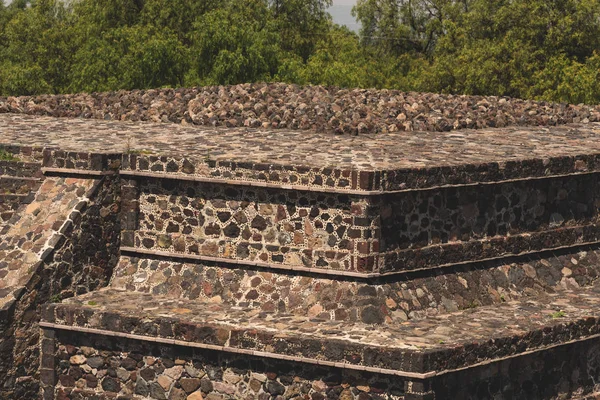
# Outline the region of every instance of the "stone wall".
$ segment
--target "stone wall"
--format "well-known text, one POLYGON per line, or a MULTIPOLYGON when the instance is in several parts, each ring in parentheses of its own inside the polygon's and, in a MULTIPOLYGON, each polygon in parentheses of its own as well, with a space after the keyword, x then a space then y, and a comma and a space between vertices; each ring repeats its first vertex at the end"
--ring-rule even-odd
POLYGON ((571 244, 597 242, 600 238, 600 184, 596 173, 561 178, 530 180, 495 184, 410 192, 384 195, 380 198, 381 234, 380 245, 382 254, 381 265, 382 271, 425 268, 438 265, 485 259, 555 248, 571 244))
POLYGON ((11 398, 34 399, 39 391, 39 329, 37 325, 40 318, 39 308, 42 304, 92 290, 107 284, 118 258, 119 234, 119 180, 114 178, 105 178, 90 203, 80 211, 44 260, 38 264, 30 279, 10 310, 0 319, 6 322, 0 340, 0 398, 11 398))
POLYGON ((434 390, 436 399, 461 399, 470 400, 493 399, 582 399, 597 400, 600 389, 600 341, 596 338, 586 341, 533 353, 519 358, 505 360, 495 364, 476 367, 465 371, 440 376, 427 383, 427 388, 434 390), (595 396, 586 397, 595 392, 595 396))
POLYGON ((414 276, 366 281, 349 278, 342 279, 311 275, 270 271, 233 265, 228 267, 210 262, 188 262, 160 258, 123 256, 115 270, 111 286, 121 289, 208 302, 225 303, 245 308, 256 308, 266 312, 279 312, 306 315, 325 320, 348 321, 360 321, 366 323, 391 323, 486 305, 497 304, 533 295, 587 286, 595 282, 600 276, 600 248, 596 246, 585 249, 576 254, 569 251, 544 254, 536 257, 525 257, 452 268, 445 273, 435 272, 414 274, 414 276))
POLYGON ((398 249, 418 248, 436 244, 477 240, 499 236, 513 235, 551 230, 559 227, 595 224, 600 218, 600 184, 598 175, 582 175, 560 178, 523 181, 499 184, 450 188, 433 191, 416 191, 395 195, 386 195, 381 200, 383 251, 398 249))
POLYGON ((308 192, 286 191, 248 187, 237 187, 162 179, 158 180, 141 180, 139 190, 139 219, 135 236, 135 247, 146 249, 268 263, 345 270, 355 269, 356 255, 369 253, 374 239, 378 234, 375 219, 367 214, 366 200, 357 196, 308 192))
POLYGON ((18 147, 6 147, 0 146, 0 151, 9 157, 11 160, 0 160, 0 231, 5 227, 21 205, 30 202, 33 197, 33 193, 37 190, 43 177, 41 170, 41 150, 34 151, 30 148, 24 151, 18 147))
POLYGON ((600 241, 600 186, 597 173, 573 176, 519 181, 476 186, 442 188, 377 195, 364 195, 278 189, 216 183, 191 182, 166 178, 136 177, 136 203, 131 215, 131 227, 125 229, 123 245, 146 251, 229 259, 241 262, 363 273, 384 273, 432 268, 442 265, 476 261, 543 251, 566 246, 593 243, 600 241))
POLYGON ((541 147, 531 150, 534 160, 513 144, 540 136, 540 131, 488 132, 492 140, 471 143, 482 134, 464 131, 445 141, 444 134, 415 134, 388 153, 397 138, 390 135, 380 142, 367 137, 336 141, 314 135, 299 152, 292 147, 298 133, 283 132, 276 142, 287 150, 280 153, 261 137, 265 132, 219 131, 200 137, 196 128, 83 120, 30 120, 19 116, 3 121, 10 140, 20 140, 24 130, 33 144, 52 143, 42 151, 24 148, 14 150, 42 162, 47 179, 38 193, 40 203, 26 210, 27 225, 15 226, 10 238, 1 235, 0 294, 13 297, 9 308, 0 308, 0 398, 35 398, 40 387, 45 399, 257 399, 418 399, 475 397, 557 398, 596 390, 598 317, 594 311, 600 298, 599 150, 594 129, 557 128, 541 147), (455 150, 467 147, 486 150, 464 158, 455 150), (321 149, 332 141, 323 157, 310 158, 314 148, 321 149), (568 351, 586 352, 586 365, 568 351), (55 206, 54 214, 46 219, 45 209, 55 206), (70 152, 55 148, 65 140, 70 152), (449 145, 437 153, 437 140, 449 145), (531 371, 517 375, 511 371, 518 368, 531 371), (126 138, 138 141, 132 148, 126 138))
POLYGON ((428 379, 409 379, 381 374, 354 371, 232 354, 118 338, 60 331, 45 330, 45 337, 42 341, 44 352, 44 379, 56 383, 54 390, 47 392, 46 399, 141 399, 145 398, 174 400, 303 399, 316 400, 335 399, 344 400, 393 399, 463 399, 467 400, 504 399, 551 399, 582 398, 599 390, 600 344, 597 339, 562 346, 461 371, 444 373, 428 379))
POLYGON ((403 378, 358 372, 351 372, 333 368, 237 355, 214 351, 164 345, 119 338, 47 330, 41 346, 45 349, 43 366, 46 380, 57 383, 54 391, 46 395, 45 399, 135 399, 150 398, 160 400, 240 400, 299 399, 322 400, 329 399, 350 400, 401 399, 404 393, 404 383, 403 378))

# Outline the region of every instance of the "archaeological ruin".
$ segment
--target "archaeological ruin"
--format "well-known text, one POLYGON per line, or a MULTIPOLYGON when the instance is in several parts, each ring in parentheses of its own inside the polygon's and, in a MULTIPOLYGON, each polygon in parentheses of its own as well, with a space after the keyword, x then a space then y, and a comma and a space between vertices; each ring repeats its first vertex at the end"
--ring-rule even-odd
POLYGON ((0 99, 0 399, 147 399, 180 400, 270 399, 345 400, 390 399, 419 400, 464 399, 592 399, 600 390, 600 115, 598 109, 491 98, 443 97, 407 98, 393 92, 362 93, 361 105, 349 110, 349 103, 290 92, 278 111, 250 96, 225 102, 197 91, 177 96, 177 91, 107 94, 104 102, 90 96, 0 99), (438 101, 451 112, 422 105, 438 101))

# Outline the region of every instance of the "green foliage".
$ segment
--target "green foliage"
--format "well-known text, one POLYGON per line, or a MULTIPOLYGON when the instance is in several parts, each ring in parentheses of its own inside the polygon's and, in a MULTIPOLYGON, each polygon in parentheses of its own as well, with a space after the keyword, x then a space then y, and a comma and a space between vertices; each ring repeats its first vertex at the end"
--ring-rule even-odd
POLYGON ((356 35, 345 28, 335 27, 330 30, 327 36, 317 42, 314 51, 304 64, 300 57, 289 57, 282 63, 277 76, 277 80, 289 81, 303 84, 310 83, 324 85, 332 85, 346 87, 371 87, 377 85, 377 80, 382 78, 371 64, 368 55, 364 52, 359 43, 356 35))
POLYGON ((317 84, 347 87, 370 87, 466 94, 497 95, 579 103, 600 103, 600 0, 359 0, 353 12, 362 24, 360 36, 332 23, 327 11, 332 0, 85 0, 14 0, 7 7, 0 1, 0 95, 21 95, 222 84, 273 80, 301 84, 317 84))
POLYGON ((194 29, 191 35, 193 45, 191 50, 193 70, 188 77, 189 82, 203 84, 232 84, 246 82, 268 80, 276 73, 279 61, 279 56, 282 52, 279 36, 275 31, 267 3, 261 0, 249 0, 244 2, 234 1, 228 1, 221 7, 208 12, 200 17, 194 24, 194 29))
POLYGON ((9 152, 4 149, 0 148, 0 161, 19 161, 19 159, 9 152))
POLYGON ((283 51, 292 52, 301 57, 304 61, 308 59, 313 52, 319 39, 326 35, 330 27, 330 16, 326 11, 327 7, 332 6, 332 0, 267 0, 268 5, 274 22, 273 28, 275 33, 281 38, 281 44, 283 51))
POLYGON ((596 104, 600 103, 600 55, 594 53, 591 57, 587 58, 584 63, 568 59, 565 55, 561 55, 551 58, 543 70, 537 71, 534 77, 535 84, 531 87, 528 96, 543 99, 552 99, 559 102, 596 104))
MULTIPOLYGON (((420 65, 421 71, 413 84, 417 89, 438 92, 509 96, 564 101, 575 101, 598 102, 598 84, 593 81, 598 69, 594 51, 600 48, 600 0, 556 0, 551 2, 540 0, 482 0, 450 1, 435 1, 394 1, 400 25, 409 28, 401 34, 382 33, 396 39, 404 39, 420 44, 409 49, 400 49, 405 55, 408 50, 421 54, 429 59, 429 65, 420 65), (415 8, 425 10, 426 18, 407 17, 406 8, 415 8)), ((369 16, 369 5, 390 3, 383 0, 360 0, 356 8, 357 16, 365 15, 376 35, 382 32, 369 16)))
POLYGON ((71 79, 71 91, 84 91, 89 92, 122 89, 149 88, 167 86, 183 86, 188 60, 188 51, 178 40, 175 35, 167 32, 156 32, 153 27, 135 26, 124 26, 106 32, 97 37, 91 37, 83 43, 74 56, 71 79))
POLYGON ((59 294, 54 294, 56 295, 52 295, 49 299, 49 302, 52 303, 61 303, 62 301, 62 296, 59 294))

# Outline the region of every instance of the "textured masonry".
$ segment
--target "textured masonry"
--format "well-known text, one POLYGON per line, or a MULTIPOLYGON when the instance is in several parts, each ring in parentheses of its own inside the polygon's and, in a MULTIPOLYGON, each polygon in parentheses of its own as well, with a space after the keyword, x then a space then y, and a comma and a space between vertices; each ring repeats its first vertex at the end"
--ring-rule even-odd
MULTIPOLYGON (((596 283, 600 273, 600 128, 594 124, 546 128, 517 128, 452 133, 423 133, 342 138, 307 132, 236 129, 214 129, 168 125, 6 115, 0 116, 0 145, 15 153, 35 155, 46 179, 40 189, 31 188, 37 201, 60 201, 43 197, 45 185, 92 185, 70 229, 56 243, 39 275, 44 295, 21 295, 36 290, 32 283, 14 297, 15 304, 51 303, 41 307, 39 344, 42 353, 29 379, 13 371, 12 393, 33 393, 38 386, 44 399, 329 399, 388 399, 583 398, 599 391, 600 286, 596 283)), ((25 205, 17 205, 15 215, 28 215, 25 205)))

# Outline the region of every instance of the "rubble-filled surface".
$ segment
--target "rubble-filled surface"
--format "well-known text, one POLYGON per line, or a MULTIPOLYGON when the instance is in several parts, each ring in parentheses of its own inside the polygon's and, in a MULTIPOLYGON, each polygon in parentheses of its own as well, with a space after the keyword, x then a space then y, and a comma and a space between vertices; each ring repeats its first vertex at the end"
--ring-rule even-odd
POLYGON ((600 122, 600 107, 594 106, 561 104, 496 97, 445 95, 426 93, 407 93, 394 90, 378 90, 344 89, 271 83, 171 89, 140 90, 85 94, 52 95, 0 98, 0 112, 22 113, 60 117, 80 117, 97 119, 186 123, 211 126, 293 129, 325 131, 340 134, 356 134, 407 131, 450 131, 455 129, 518 126, 551 126, 576 122, 600 122))

